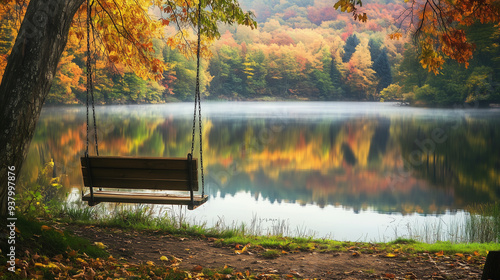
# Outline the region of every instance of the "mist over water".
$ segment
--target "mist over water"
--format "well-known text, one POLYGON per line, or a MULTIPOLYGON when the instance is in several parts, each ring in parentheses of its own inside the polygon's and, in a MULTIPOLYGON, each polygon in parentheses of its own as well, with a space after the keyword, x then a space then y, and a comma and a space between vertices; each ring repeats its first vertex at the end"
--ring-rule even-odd
MULTIPOLYGON (((443 240, 456 233, 456 229, 468 214, 466 208, 469 204, 499 201, 500 192, 500 109, 436 109, 401 107, 394 103, 346 102, 203 102, 202 106, 203 126, 203 143, 206 192, 211 197, 204 206, 187 213, 187 218, 213 225, 222 221, 227 224, 257 223, 261 233, 283 233, 289 235, 313 234, 318 237, 328 237, 341 240, 386 241, 399 237, 418 236, 424 238, 431 228, 439 230, 443 240)), ((158 105, 101 106, 96 111, 100 155, 183 157, 190 151, 193 119, 193 103, 173 103, 158 105)), ((84 154, 86 141, 85 107, 47 107, 42 113, 23 171, 29 176, 35 176, 42 163, 53 160, 68 192, 79 193, 82 187, 79 157, 84 154)), ((90 140, 93 136, 93 127, 91 123, 90 140)), ((168 211, 180 211, 167 206, 168 211)), ((68 199, 79 199, 75 194, 68 199)))

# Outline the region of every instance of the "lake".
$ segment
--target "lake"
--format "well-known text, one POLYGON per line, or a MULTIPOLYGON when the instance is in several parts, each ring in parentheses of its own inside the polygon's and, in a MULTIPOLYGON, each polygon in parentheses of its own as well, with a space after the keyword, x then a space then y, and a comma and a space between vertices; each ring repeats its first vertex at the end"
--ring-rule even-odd
MULTIPOLYGON (((198 223, 205 223, 209 226, 245 224, 261 233, 278 233, 295 236, 312 235, 340 240, 361 241, 388 241, 398 237, 412 237, 427 241, 452 239, 459 234, 469 205, 499 201, 500 194, 500 108, 478 109, 471 108, 433 109, 399 106, 395 103, 354 102, 203 102, 202 106, 203 122, 203 149, 206 192, 210 197, 207 203, 192 212, 173 207, 163 208, 198 223)), ((172 103, 157 105, 98 106, 96 111, 100 155, 186 157, 191 147, 193 103, 172 103)), ((79 200, 82 183, 79 159, 84 153, 86 140, 85 107, 44 107, 23 171, 25 175, 34 178, 42 164, 53 159, 70 196, 67 200, 79 200)))

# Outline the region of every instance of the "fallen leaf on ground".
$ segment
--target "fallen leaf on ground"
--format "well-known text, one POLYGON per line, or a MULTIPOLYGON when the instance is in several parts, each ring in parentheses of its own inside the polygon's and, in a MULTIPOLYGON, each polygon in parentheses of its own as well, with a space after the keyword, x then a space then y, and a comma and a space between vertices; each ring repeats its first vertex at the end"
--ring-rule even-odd
POLYGON ((42 225, 41 228, 42 231, 46 231, 51 230, 51 227, 44 225, 42 225))
POLYGON ((242 254, 243 253, 247 250, 247 246, 245 246, 240 250, 235 250, 235 253, 238 254, 242 254))
POLYGON ((94 242, 94 246, 95 244, 98 248, 103 249, 107 248, 108 247, 101 242, 94 242))
POLYGON ((199 272, 203 270, 203 267, 200 265, 195 266, 192 270, 192 271, 196 272, 199 272))

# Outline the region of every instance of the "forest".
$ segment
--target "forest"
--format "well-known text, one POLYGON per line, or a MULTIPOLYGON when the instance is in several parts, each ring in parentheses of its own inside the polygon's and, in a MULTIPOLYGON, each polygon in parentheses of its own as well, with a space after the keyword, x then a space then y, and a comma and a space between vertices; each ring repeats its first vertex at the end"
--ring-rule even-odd
MULTIPOLYGON (((382 0, 366 2, 363 8, 371 16, 366 22, 354 21, 351 15, 334 9, 333 2, 328 0, 300 1, 256 1, 242 0, 242 9, 254 11, 259 28, 253 30, 246 26, 220 26, 222 37, 211 45, 211 56, 203 58, 201 76, 203 98, 210 100, 319 100, 399 101, 419 106, 452 106, 466 103, 484 106, 500 102, 500 88, 498 83, 500 72, 500 33, 497 26, 477 23, 468 27, 469 40, 475 44, 476 49, 468 67, 448 59, 439 73, 434 73, 422 67, 416 49, 408 35, 398 39, 389 38, 391 34, 398 30, 398 19, 405 7, 403 3, 382 0)), ((122 104, 157 103, 194 100, 196 63, 194 58, 170 47, 164 40, 153 40, 153 47, 156 58, 168 66, 162 77, 157 81, 140 77, 125 65, 104 55, 96 61, 95 82, 96 102, 100 104, 122 104)), ((59 64, 57 73, 45 104, 83 104, 86 97, 85 42, 74 27, 70 32, 68 43, 59 64)), ((0 71, 2 75, 16 33, 15 22, 10 21, 8 15, 3 14, 0 21, 0 71)), ((174 27, 166 26, 165 33, 175 33, 174 27)))

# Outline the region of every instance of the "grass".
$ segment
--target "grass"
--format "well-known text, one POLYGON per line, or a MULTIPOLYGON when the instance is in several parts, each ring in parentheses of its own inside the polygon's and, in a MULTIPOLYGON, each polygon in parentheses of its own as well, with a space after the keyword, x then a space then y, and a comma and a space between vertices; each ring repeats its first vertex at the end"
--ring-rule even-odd
POLYGON ((275 249, 267 249, 261 253, 262 257, 269 259, 274 259, 279 257, 282 253, 283 252, 275 249))
MULTIPOLYGON (((175 235, 208 238, 206 237, 216 238, 215 245, 220 246, 234 246, 238 244, 248 244, 252 247, 262 248, 260 254, 266 258, 275 258, 280 256, 283 251, 291 252, 296 251, 336 252, 355 250, 364 254, 402 252, 409 254, 428 253, 432 254, 442 252, 446 254, 479 254, 485 256, 487 251, 500 250, 500 244, 484 239, 480 240, 489 242, 478 243, 477 238, 468 240, 476 242, 463 242, 437 241, 430 243, 422 242, 413 238, 399 238, 390 242, 344 242, 304 236, 298 237, 288 237, 284 235, 289 228, 286 222, 280 221, 271 221, 273 228, 263 235, 262 223, 270 221, 254 217, 249 225, 232 223, 227 225, 222 218, 212 227, 207 227, 205 223, 194 223, 186 218, 185 209, 179 208, 178 212, 172 211, 168 213, 156 213, 149 207, 137 205, 132 207, 120 206, 111 209, 103 209, 84 207, 65 208, 62 221, 136 230, 159 231, 175 235), (108 210, 107 216, 98 217, 97 213, 104 213, 108 210)), ((475 230, 473 234, 477 235, 481 232, 486 232, 485 227, 476 226, 473 222, 491 225, 492 217, 482 221, 478 216, 477 220, 472 220, 468 225, 475 230)), ((498 204, 495 208, 476 208, 482 211, 497 211, 498 204)), ((433 226, 428 229, 443 231, 443 226, 433 226)), ((426 233, 429 237, 434 233, 426 233)), ((477 216, 471 215, 473 219, 477 216)), ((443 236, 442 232, 437 234, 443 236)))
MULTIPOLYGON (((32 219, 27 219, 23 217, 18 217, 16 224, 17 231, 16 242, 16 251, 25 253, 45 255, 50 257, 65 253, 72 250, 84 253, 91 257, 107 257, 108 253, 104 250, 100 249, 92 244, 91 244, 89 240, 72 235, 70 232, 64 232, 51 225, 48 225, 32 219)), ((7 252, 6 244, 2 244, 2 251, 7 252)), ((0 257, 4 257, 4 253, 0 257)))
MULTIPOLYGON (((61 218, 48 225, 37 221, 19 218, 16 224, 19 231, 19 240, 23 247, 21 250, 28 250, 32 256, 36 253, 44 256, 36 261, 32 260, 27 268, 28 273, 42 273, 48 278, 53 278, 57 271, 51 268, 51 260, 62 254, 66 260, 72 252, 77 252, 77 257, 69 257, 69 262, 73 268, 67 271, 67 275, 75 275, 79 273, 81 264, 77 259, 82 258, 91 266, 101 263, 97 258, 104 258, 103 264, 109 266, 108 270, 97 270, 104 278, 115 275, 113 271, 114 267, 121 267, 110 256, 107 260, 108 253, 92 245, 88 240, 73 236, 69 233, 57 231, 57 223, 62 222, 69 222, 108 227, 116 227, 144 231, 157 231, 170 234, 186 236, 194 236, 198 238, 215 238, 214 245, 240 248, 244 245, 264 258, 271 259, 278 258, 282 255, 300 251, 311 252, 354 252, 362 254, 376 254, 382 256, 392 254, 404 259, 410 259, 415 256, 426 254, 436 257, 444 255, 454 258, 466 259, 471 257, 477 259, 486 256, 488 251, 500 250, 500 243, 468 243, 436 242, 431 244, 420 242, 410 238, 399 238, 393 241, 384 243, 366 242, 345 242, 309 237, 288 237, 281 234, 281 229, 274 229, 280 234, 276 235, 257 235, 253 233, 259 228, 258 221, 251 226, 247 226, 243 224, 234 224, 226 225, 222 220, 218 222, 216 227, 208 227, 204 224, 190 224, 181 211, 175 215, 155 215, 150 208, 144 206, 124 207, 120 206, 112 209, 108 217, 99 217, 98 213, 102 213, 102 209, 72 206, 63 208, 61 218), (36 267, 35 263, 41 263, 42 267, 36 267)), ((165 278, 172 279, 185 279, 190 273, 183 271, 160 266, 154 267, 144 265, 130 268, 129 272, 139 275, 160 275, 165 278)), ((242 272, 235 272, 233 268, 225 267, 217 270, 203 269, 202 274, 216 278, 220 278, 224 275, 243 277, 242 272)), ((365 273, 372 274, 376 271, 372 269, 368 269, 365 273)), ((275 223, 285 229, 286 223, 275 223)))
POLYGON ((468 219, 467 219, 465 228, 466 236, 468 242, 478 242, 482 243, 487 242, 500 242, 500 203, 494 203, 473 205, 469 207, 469 212, 471 213, 468 219))
MULTIPOLYGON (((222 218, 212 227, 207 227, 206 223, 193 223, 186 218, 185 209, 180 208, 177 212, 173 211, 167 215, 167 213, 156 213, 149 207, 138 205, 130 207, 119 205, 109 211, 106 217, 97 217, 97 213, 102 213, 106 209, 97 209, 100 205, 92 208, 85 206, 81 207, 65 208, 66 213, 62 215, 63 221, 114 227, 139 230, 161 231, 176 235, 184 235, 202 237, 212 237, 217 238, 216 244, 223 246, 238 244, 249 244, 269 249, 287 250, 341 251, 354 246, 368 252, 375 246, 380 250, 392 251, 398 248, 415 252, 428 252, 467 253, 480 252, 485 253, 489 250, 500 250, 500 244, 493 242, 498 240, 498 236, 492 240, 480 239, 469 239, 470 242, 443 242, 438 239, 431 243, 422 242, 413 236, 409 238, 399 238, 391 242, 381 243, 343 242, 303 236, 299 237, 285 237, 285 233, 290 229, 285 221, 258 219, 255 215, 250 224, 226 224, 222 218), (262 222, 272 222, 271 230, 263 234, 262 222), (485 241, 482 245, 479 241, 485 241)), ((476 207, 482 213, 500 213, 497 205, 483 208, 476 207)), ((472 229, 472 222, 491 225, 491 217, 484 220, 479 219, 469 223, 472 229)), ((437 236, 442 236, 443 226, 431 226, 428 230, 438 230, 437 236)), ((473 226, 476 232, 470 234, 478 235, 478 232, 486 232, 486 227, 473 226)), ((425 233, 429 236, 436 233, 425 233)), ((476 215, 471 215, 474 220, 476 215)))

